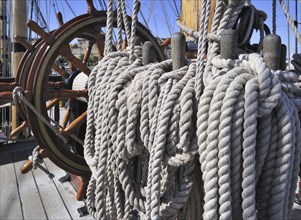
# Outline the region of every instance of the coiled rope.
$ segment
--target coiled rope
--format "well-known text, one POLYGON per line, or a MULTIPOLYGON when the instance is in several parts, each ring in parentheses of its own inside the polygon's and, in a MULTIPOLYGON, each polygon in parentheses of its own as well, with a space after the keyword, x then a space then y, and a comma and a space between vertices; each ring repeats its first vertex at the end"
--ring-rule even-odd
MULTIPOLYGON (((108 53, 91 72, 88 85, 89 97, 87 123, 84 150, 84 156, 92 172, 87 191, 87 207, 90 214, 96 219, 127 219, 131 218, 152 219, 166 218, 179 219, 262 219, 289 218, 293 202, 300 160, 300 123, 298 115, 301 105, 300 90, 296 85, 298 77, 294 72, 270 71, 260 54, 241 54, 237 60, 224 60, 219 57, 219 44, 215 41, 208 44, 208 59, 202 72, 198 72, 199 64, 193 62, 177 70, 172 70, 172 61, 168 60, 143 66, 141 58, 141 47, 130 45, 128 50, 108 53)), ((218 1, 211 34, 218 39, 221 32, 228 27, 232 27, 246 1, 218 1), (221 18, 224 3, 227 7, 221 18)), ((205 42, 207 37, 202 37, 205 42)))

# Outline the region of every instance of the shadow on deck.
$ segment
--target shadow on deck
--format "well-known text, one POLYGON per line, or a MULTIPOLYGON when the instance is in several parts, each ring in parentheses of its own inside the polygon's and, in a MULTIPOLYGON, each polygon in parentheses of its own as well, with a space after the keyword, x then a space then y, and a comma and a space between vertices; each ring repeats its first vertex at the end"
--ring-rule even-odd
MULTIPOLYGON (((77 209, 85 205, 84 201, 77 201, 75 198, 76 193, 74 188, 70 182, 61 183, 58 179, 66 175, 66 172, 56 166, 48 159, 44 159, 44 163, 43 166, 48 168, 55 176, 52 180, 43 172, 39 169, 33 170, 26 174, 21 174, 20 169, 32 151, 37 145, 35 141, 31 141, 0 146, 0 187, 1 191, 0 196, 0 220, 10 220, 24 219, 28 220, 35 219, 55 219, 62 220, 73 219, 84 220, 93 218, 89 216, 80 217, 77 209)), ((292 216, 292 220, 301 220, 301 206, 294 204, 292 216)))
POLYGON ((78 201, 75 199, 76 193, 73 185, 69 182, 61 183, 58 179, 66 175, 66 172, 54 165, 49 159, 45 159, 42 165, 48 168, 50 172, 54 174, 55 178, 51 179, 40 169, 33 170, 26 174, 21 174, 20 169, 32 151, 37 145, 35 141, 30 141, 30 142, 10 144, 0 146, 0 187, 1 191, 0 196, 0 220, 17 219, 58 219, 62 220, 73 219, 81 219, 79 220, 93 219, 92 217, 88 216, 81 217, 77 210, 86 204, 82 201, 78 201))

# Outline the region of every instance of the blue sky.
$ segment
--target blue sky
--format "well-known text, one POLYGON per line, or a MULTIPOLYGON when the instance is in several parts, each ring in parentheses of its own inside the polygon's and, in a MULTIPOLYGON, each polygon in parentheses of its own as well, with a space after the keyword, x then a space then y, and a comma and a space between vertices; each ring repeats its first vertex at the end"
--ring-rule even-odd
MULTIPOLYGON (((144 23, 142 20, 146 20, 149 27, 154 35, 158 35, 162 37, 168 37, 170 34, 179 30, 175 21, 178 15, 177 10, 180 11, 180 0, 171 1, 165 0, 161 1, 141 0, 141 10, 144 16, 144 19, 140 14, 139 21, 144 23), (154 9, 152 14, 150 16, 151 6, 153 3, 154 9), (175 8, 175 4, 177 5, 177 9, 175 8)), ((64 21, 72 19, 76 15, 86 13, 87 8, 85 0, 68 0, 66 4, 66 0, 37 0, 41 6, 41 11, 50 27, 50 29, 55 29, 57 26, 57 22, 54 13, 55 10, 61 11, 63 15, 64 21), (68 7, 72 7, 72 10, 68 7), (55 9, 54 8, 53 4, 55 5, 55 9)), ((288 25, 283 12, 279 4, 279 0, 277 0, 277 32, 282 38, 282 42, 287 45, 288 43, 288 25)), ((272 0, 254 0, 250 2, 258 9, 265 11, 268 16, 266 23, 272 30, 272 0)), ((293 32, 290 31, 291 54, 295 52, 295 41, 293 32)), ((290 0, 290 12, 294 20, 295 18, 295 0, 290 0)), ((101 9, 101 5, 103 1, 98 0, 94 0, 94 4, 97 9, 101 9)), ((298 18, 300 24, 301 20, 301 1, 299 0, 298 5, 299 9, 298 10, 299 15, 298 18)), ((254 33, 253 42, 258 41, 259 34, 254 33)), ((128 11, 130 11, 132 6, 132 0, 128 0, 128 11)), ((301 45, 298 43, 298 50, 301 54, 301 45)), ((286 4, 289 0, 285 0, 286 4)), ((301 30, 301 23, 300 26, 299 30, 301 30)))

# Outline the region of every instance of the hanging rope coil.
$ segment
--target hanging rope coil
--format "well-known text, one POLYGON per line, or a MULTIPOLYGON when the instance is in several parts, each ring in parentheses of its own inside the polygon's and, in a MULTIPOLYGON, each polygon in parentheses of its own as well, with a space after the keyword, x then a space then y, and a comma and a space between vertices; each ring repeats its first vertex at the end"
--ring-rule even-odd
POLYGON ((196 139, 192 117, 194 113, 194 86, 195 64, 171 72, 171 60, 147 66, 142 66, 142 61, 138 59, 130 64, 130 54, 116 52, 110 54, 99 63, 98 67, 93 70, 89 79, 89 102, 87 124, 87 130, 85 142, 85 157, 93 173, 87 192, 90 212, 96 219, 109 217, 107 210, 115 209, 124 214, 127 210, 119 210, 127 200, 131 207, 138 210, 140 214, 154 218, 161 216, 173 216, 177 214, 178 208, 185 204, 192 186, 192 179, 195 163, 194 159, 197 152, 196 139), (132 176, 136 169, 140 169, 140 176, 132 176), (106 190, 106 186, 115 186, 112 191, 106 190), (114 198, 119 194, 124 194, 124 198, 114 198), (170 175, 169 170, 173 172, 173 177, 169 179, 170 175), (171 117, 173 111, 177 113, 175 117, 171 117), (107 203, 107 195, 112 203, 107 203), (116 200, 123 203, 115 204, 116 200), (95 194, 90 193, 94 188, 95 194), (117 191, 116 187, 124 191, 117 191), (167 202, 162 203, 162 198, 167 202))
MULTIPOLYGON (((260 56, 256 54, 241 55, 237 61, 220 60, 217 56, 212 60, 212 64, 227 71, 218 75, 205 89, 200 99, 198 111, 197 131, 201 168, 203 176, 205 195, 204 199, 205 204, 203 218, 208 219, 216 218, 253 219, 258 215, 265 219, 273 219, 277 216, 289 217, 288 211, 291 207, 294 193, 289 190, 295 188, 296 178, 296 172, 292 180, 293 173, 297 166, 300 155, 292 152, 300 150, 300 143, 296 133, 300 132, 294 126, 300 122, 297 114, 298 110, 294 104, 289 95, 282 90, 287 88, 287 82, 296 82, 296 74, 280 72, 276 74, 272 73, 267 67, 260 56), (275 116, 280 130, 277 137, 279 142, 275 146, 275 139, 270 122, 274 120, 275 116), (257 203, 256 198, 260 199, 263 194, 258 192, 265 188, 268 195, 261 203, 257 203), (274 153, 268 153, 271 148, 279 153, 268 159, 274 153), (265 179, 273 175, 273 180, 268 184, 265 179), (265 209, 269 210, 268 215, 260 216, 265 209), (234 120, 234 114, 238 114, 242 119, 234 120), (268 164, 269 160, 274 160, 274 165, 268 164), (293 127, 286 127, 290 120, 293 127), (256 188, 257 180, 261 186, 256 188), (240 109, 233 110, 239 105, 240 109), (282 149, 277 150, 277 145, 282 149), (266 168, 271 173, 266 173, 266 168), (284 188, 278 186, 283 184, 284 188)), ((291 89, 287 89, 288 93, 298 89, 292 84, 291 89)), ((296 98, 296 93, 291 98, 296 98)))
MULTIPOLYGON (((89 97, 87 123, 84 150, 84 156, 93 173, 87 189, 87 206, 90 214, 97 219, 119 219, 126 218, 157 219, 161 218, 184 219, 262 219, 289 218, 293 202, 300 160, 300 124, 298 113, 301 109, 300 90, 297 85, 298 77, 294 72, 270 71, 260 54, 242 54, 235 60, 220 59, 218 42, 213 41, 208 44, 208 58, 206 64, 200 59, 177 70, 172 70, 172 61, 168 60, 143 66, 141 58, 141 46, 131 46, 123 52, 112 52, 107 54, 91 72, 88 85, 89 97)), ((211 34, 218 39, 223 30, 234 25, 240 12, 245 5, 245 1, 230 1, 222 17, 225 1, 217 1, 215 15, 211 34)), ((207 35, 200 38, 201 48, 207 39, 207 35)), ((204 7, 209 10, 208 1, 204 1, 204 7)), ((202 33, 207 29, 206 24, 202 33)), ((201 52, 199 58, 204 56, 201 52)))

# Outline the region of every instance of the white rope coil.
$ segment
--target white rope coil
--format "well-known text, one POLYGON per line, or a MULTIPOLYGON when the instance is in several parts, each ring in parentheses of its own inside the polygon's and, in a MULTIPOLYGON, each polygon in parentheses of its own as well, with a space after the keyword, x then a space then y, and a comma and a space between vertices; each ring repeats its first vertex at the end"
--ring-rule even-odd
POLYGON ((300 90, 294 85, 298 78, 293 72, 271 72, 258 54, 241 55, 238 60, 221 60, 218 55, 211 61, 218 73, 205 89, 200 98, 197 115, 195 110, 195 92, 194 88, 196 69, 196 63, 171 72, 171 60, 142 67, 142 61, 138 58, 130 65, 129 53, 114 52, 104 58, 92 72, 89 82, 88 126, 85 143, 84 154, 93 174, 87 191, 88 207, 91 215, 97 219, 121 217, 136 214, 144 218, 196 216, 203 215, 203 219, 241 219, 251 219, 256 218, 273 219, 277 216, 289 217, 293 198, 300 155, 299 129, 298 107, 293 100, 299 100, 300 90), (194 198, 197 191, 202 196, 202 189, 191 192, 195 183, 201 181, 193 178, 197 171, 195 158, 198 146, 202 176, 204 185, 204 200, 194 198), (187 209, 191 208, 194 200, 200 201, 193 207, 200 211, 192 215, 187 209), (194 128, 197 128, 198 145, 194 136, 194 128), (197 126, 193 123, 197 116, 197 126))
POLYGON ((140 214, 153 218, 161 216, 167 217, 176 215, 180 207, 184 205, 189 195, 192 185, 192 179, 195 163, 194 158, 197 152, 193 121, 191 117, 194 115, 194 86, 195 64, 171 72, 171 60, 147 66, 142 66, 142 61, 138 59, 130 65, 129 53, 110 53, 99 63, 98 67, 93 70, 89 79, 89 100, 87 124, 87 129, 84 152, 87 162, 91 168, 93 175, 88 189, 95 190, 94 195, 88 190, 88 201, 90 213, 96 218, 113 218, 107 211, 116 209, 120 213, 125 214, 125 201, 140 214), (178 112, 176 118, 171 117, 172 112, 178 112), (172 178, 168 178, 170 170, 173 174, 172 178), (141 169, 138 175, 134 170, 141 169), (107 189, 108 185, 112 187, 112 191, 107 189), (111 203, 107 203, 107 197, 111 203), (164 198, 164 202, 160 201, 164 198))
MULTIPOLYGON (((88 85, 89 95, 87 125, 84 149, 84 156, 93 173, 87 189, 87 206, 90 214, 97 219, 126 219, 130 218, 153 219, 165 218, 180 219, 272 219, 278 218, 289 219, 293 202, 300 160, 300 123, 298 115, 301 106, 300 91, 297 85, 298 77, 294 72, 270 71, 259 54, 241 54, 237 60, 222 60, 219 56, 219 46, 215 41, 209 42, 207 63, 192 63, 172 72, 172 61, 168 60, 143 66, 139 55, 141 47, 136 46, 129 51, 108 53, 91 72, 88 85)), ((214 21, 211 34, 218 39, 222 30, 233 26, 246 1, 230 1, 222 17, 225 1, 217 1, 214 21)), ((207 34, 200 39, 202 53, 198 56, 202 57, 207 34)), ((205 12, 209 10, 209 1, 204 1, 205 12)), ((204 34, 205 26, 200 33, 204 34)), ((204 13, 204 17, 210 16, 204 13)))

